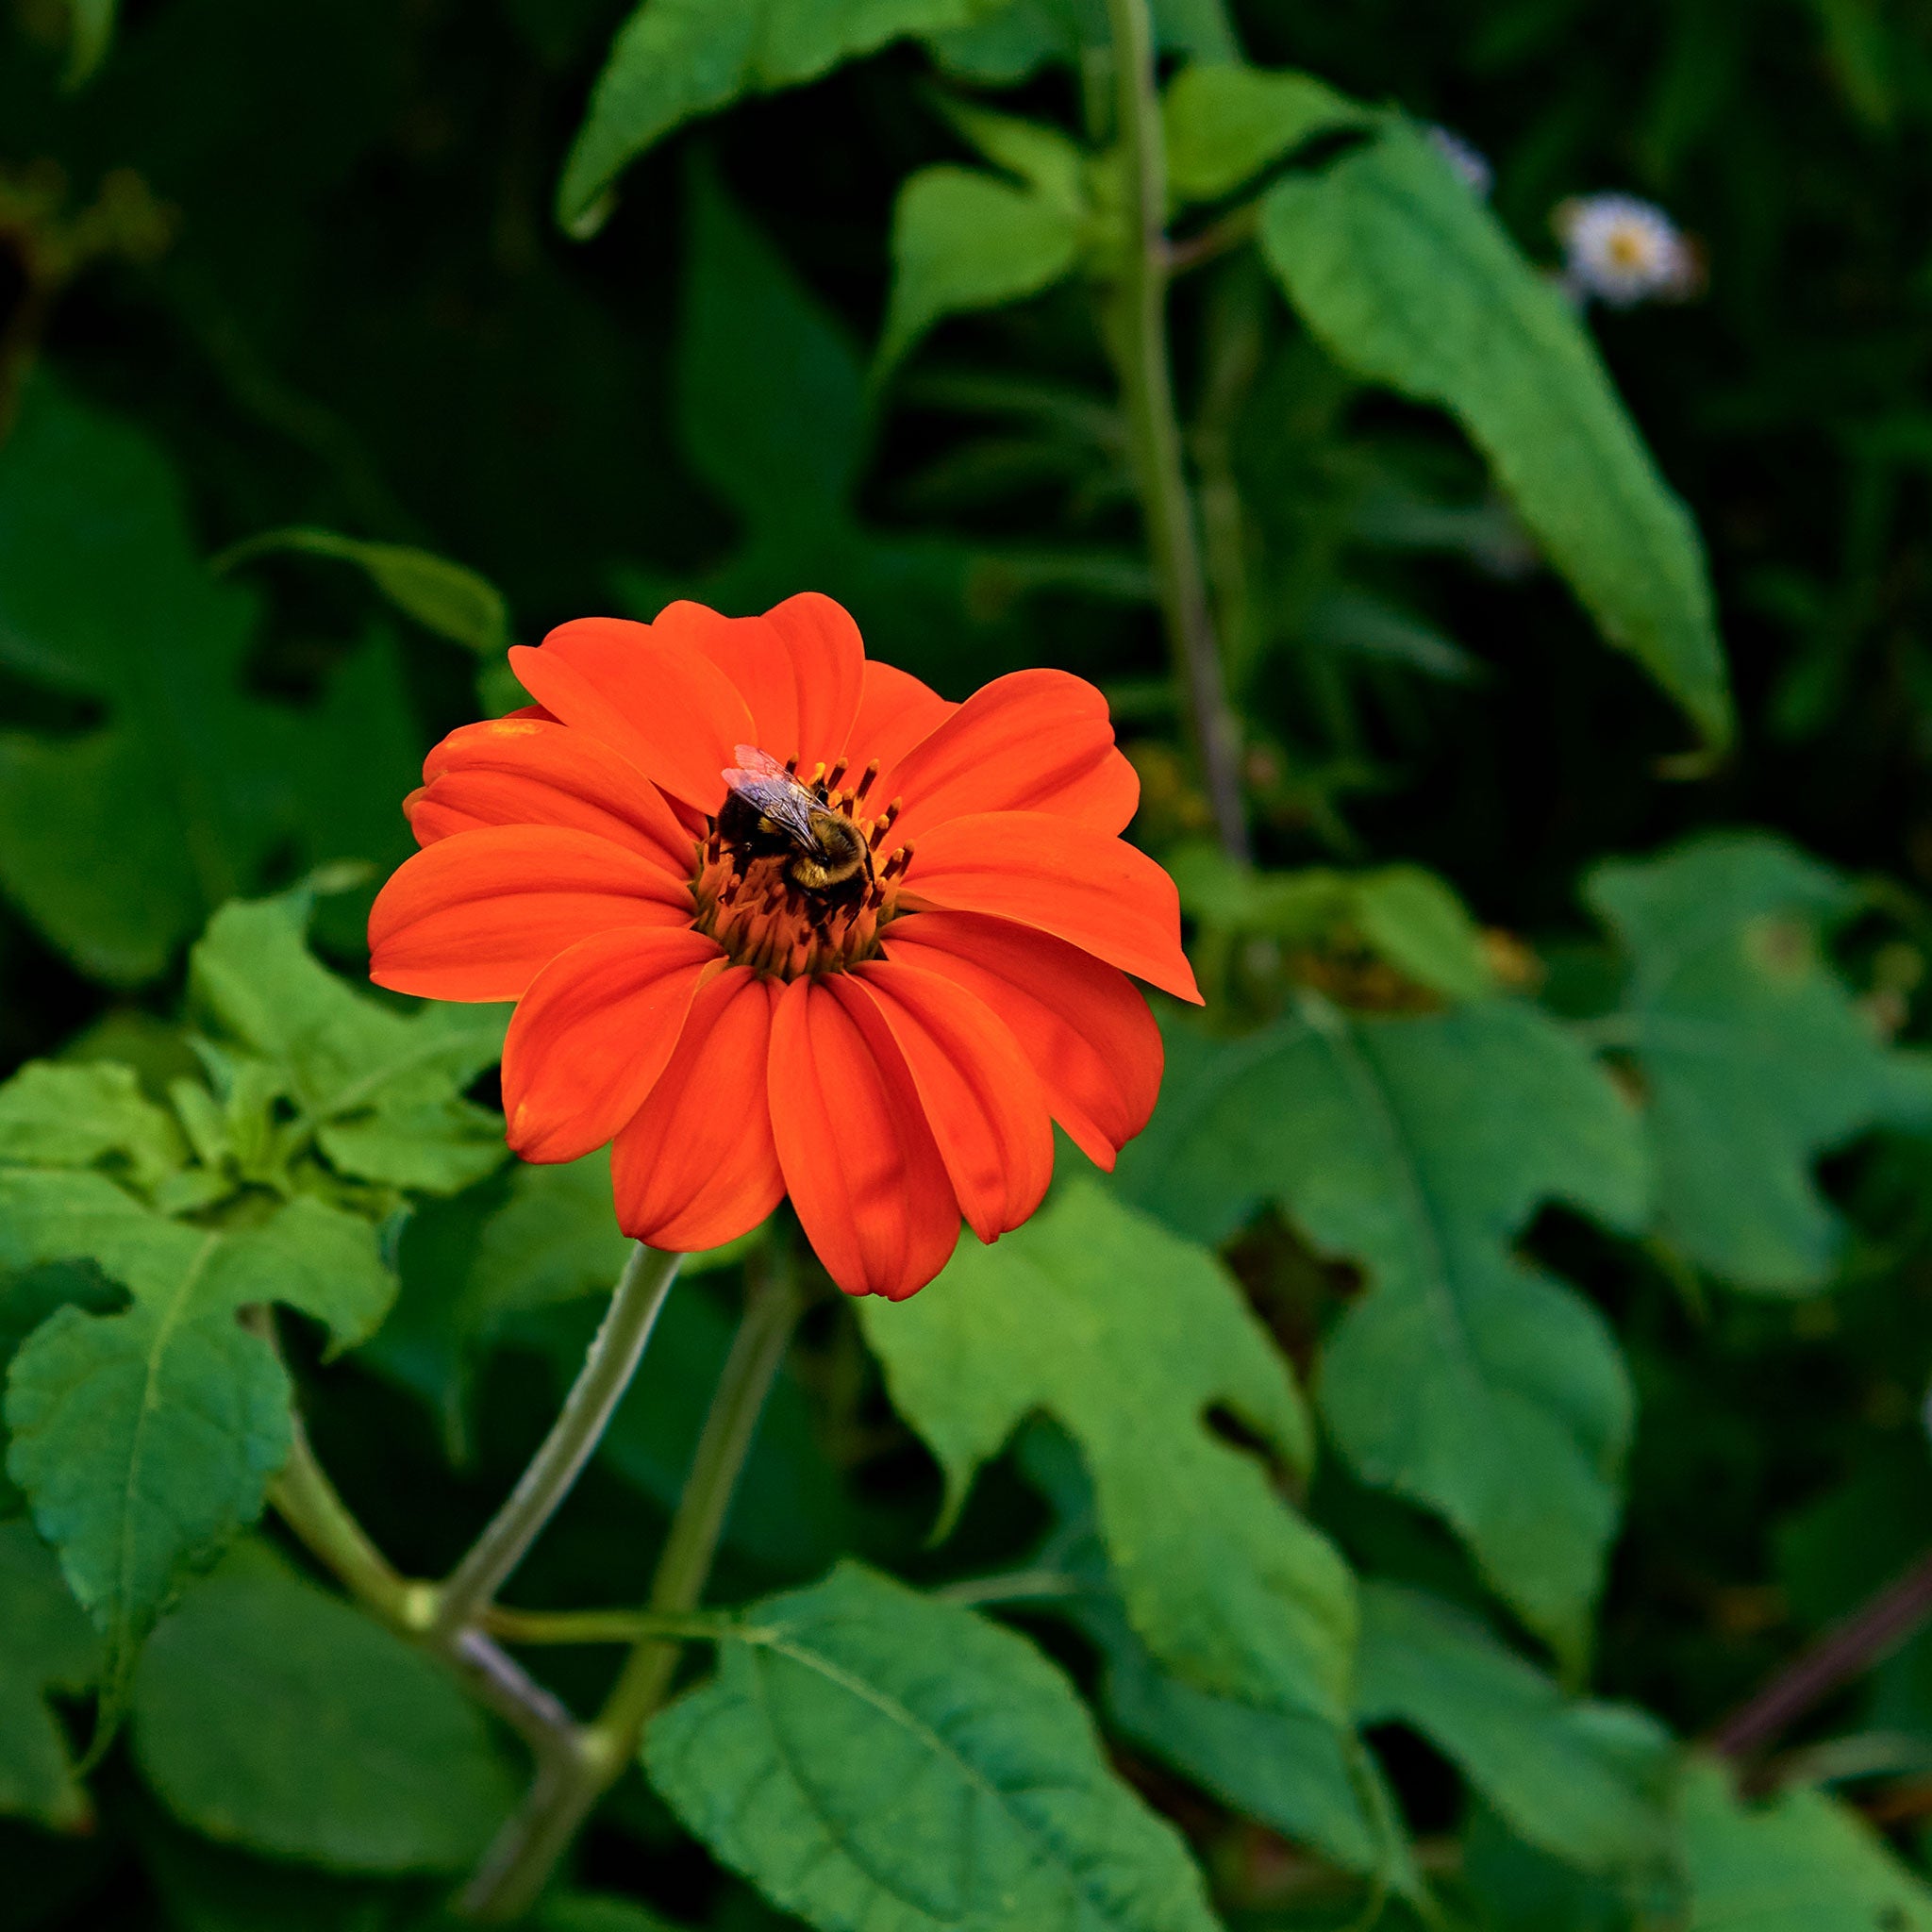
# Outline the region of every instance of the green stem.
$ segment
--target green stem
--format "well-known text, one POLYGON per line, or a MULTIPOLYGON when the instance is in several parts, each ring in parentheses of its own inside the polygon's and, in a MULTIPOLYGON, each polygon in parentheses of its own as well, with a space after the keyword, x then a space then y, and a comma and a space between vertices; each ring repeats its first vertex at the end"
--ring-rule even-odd
POLYGON ((1055 1570, 1032 1569, 959 1579, 933 1590, 933 1596, 961 1606, 991 1605, 1030 1600, 1076 1596, 1085 1593, 1090 1587, 1074 1576, 1055 1570))
POLYGON ((719 1615, 661 1616, 650 1611, 599 1609, 538 1612, 493 1607, 485 1614, 484 1628, 503 1642, 525 1646, 614 1644, 628 1647, 653 1640, 705 1641, 719 1638, 738 1629, 736 1619, 719 1615))
POLYGON ((636 1242, 584 1365, 553 1428, 510 1495, 441 1589, 434 1632, 443 1639, 475 1623, 564 1500, 598 1443, 641 1359, 683 1257, 654 1250, 636 1242))
POLYGON ((1148 0, 1107 0, 1113 49, 1117 127, 1124 160, 1128 239, 1112 321, 1115 351, 1126 402, 1139 488, 1169 642, 1181 670, 1192 727, 1220 841, 1228 853, 1245 858, 1248 845, 1239 767, 1239 732, 1225 697, 1221 662, 1208 607, 1172 384, 1165 314, 1171 256, 1165 231, 1166 178, 1148 0))
MULTIPOLYGON (((458 1903, 458 1915, 484 1923, 512 1922, 529 1909, 597 1801, 637 1756, 644 1728, 668 1691, 679 1654, 679 1640, 667 1634, 638 1641, 599 1718, 582 1733, 573 1758, 541 1770, 522 1810, 513 1818, 458 1903)), ((753 1287, 744 1317, 724 1370, 653 1582, 647 1614, 662 1622, 688 1618, 702 1597, 738 1481, 769 1391, 788 1350, 802 1306, 790 1265, 781 1257, 753 1287)))

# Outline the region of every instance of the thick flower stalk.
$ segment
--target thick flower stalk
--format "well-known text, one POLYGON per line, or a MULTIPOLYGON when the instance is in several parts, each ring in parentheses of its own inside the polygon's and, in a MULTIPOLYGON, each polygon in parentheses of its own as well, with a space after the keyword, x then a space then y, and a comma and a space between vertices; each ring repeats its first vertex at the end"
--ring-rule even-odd
POLYGON ((989 1242, 1031 1215, 1050 1180, 1055 1120, 1103 1168, 1149 1118, 1162 1071, 1159 1033, 1129 974, 1188 1000, 1199 997, 1181 946, 1175 889, 1158 866, 1121 839, 1139 788, 1094 688, 1061 671, 1020 671, 953 705, 908 674, 867 658, 854 621, 832 600, 808 592, 745 620, 675 603, 652 624, 580 619, 509 655, 533 707, 454 732, 432 752, 407 809, 422 848, 389 880, 371 913, 372 976, 393 990, 449 1000, 517 1001, 502 1067, 510 1146, 530 1161, 569 1161, 611 1141, 617 1213, 625 1231, 660 1250, 708 1249, 756 1226, 787 1194, 825 1269, 847 1292, 908 1296, 945 1265, 963 1221, 989 1242))

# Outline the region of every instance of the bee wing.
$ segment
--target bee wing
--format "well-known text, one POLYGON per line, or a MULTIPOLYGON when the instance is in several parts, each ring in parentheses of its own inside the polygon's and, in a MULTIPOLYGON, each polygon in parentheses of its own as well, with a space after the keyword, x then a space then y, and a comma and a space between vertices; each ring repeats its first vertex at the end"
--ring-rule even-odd
POLYGON ((817 845, 811 823, 812 813, 823 810, 820 801, 776 760, 752 745, 739 745, 734 749, 741 764, 724 770, 721 774, 730 791, 808 848, 817 845))
POLYGON ((754 744, 739 743, 733 749, 739 766, 724 774, 728 783, 735 776, 760 776, 781 780, 791 780, 793 774, 768 753, 754 744))

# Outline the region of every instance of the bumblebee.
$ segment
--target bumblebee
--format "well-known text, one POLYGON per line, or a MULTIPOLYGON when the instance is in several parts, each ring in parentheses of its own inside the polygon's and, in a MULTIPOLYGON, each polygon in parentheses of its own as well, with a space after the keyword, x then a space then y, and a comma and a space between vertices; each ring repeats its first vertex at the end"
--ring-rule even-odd
POLYGON ((722 772, 729 791, 717 821, 719 837, 744 858, 782 858, 787 881, 828 909, 858 905, 874 882, 872 853, 865 837, 850 818, 829 808, 824 789, 806 786, 795 774, 758 748, 741 743, 734 749, 740 764, 722 772))

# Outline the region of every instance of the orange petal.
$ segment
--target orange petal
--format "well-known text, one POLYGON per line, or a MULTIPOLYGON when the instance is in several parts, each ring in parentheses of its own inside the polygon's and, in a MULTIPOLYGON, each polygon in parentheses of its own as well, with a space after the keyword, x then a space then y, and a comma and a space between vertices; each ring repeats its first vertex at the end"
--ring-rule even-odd
POLYGON ((662 790, 704 811, 714 811, 724 794, 720 774, 753 727, 750 713, 727 675, 703 653, 638 623, 592 617, 565 624, 549 633, 541 648, 514 647, 508 656, 519 681, 553 716, 602 738, 662 790))
POLYGON ((769 1091, 774 1134, 791 1198, 811 1244, 838 1286, 849 1294, 874 1292, 901 1300, 919 1290, 943 1267, 958 1241, 960 1212, 907 1063, 873 1000, 837 976, 791 981, 777 1002, 773 1020, 769 1091))
POLYGON ((1139 775, 1116 747, 1106 699, 1092 684, 1060 670, 1034 669, 1009 674, 979 689, 877 781, 880 800, 901 795, 906 803, 895 834, 915 839, 933 824, 951 817, 993 810, 1051 812, 1111 835, 1124 829, 1139 803, 1139 775))
POLYGON ((572 1161, 606 1143, 637 1113, 671 1058, 702 974, 723 958, 722 949, 707 936, 688 929, 618 928, 580 941, 551 961, 535 978, 516 1008, 506 1040, 501 1071, 509 1145, 521 1158, 533 1162, 572 1161))
POLYGON ((1046 932, 1183 999, 1201 1004, 1192 973, 1180 945, 1178 896, 1172 880, 1156 862, 1127 843, 1070 820, 1039 811, 972 814, 932 826, 920 837, 906 880, 911 909, 924 906, 991 914, 1046 932))
POLYGON ((408 858, 378 893, 370 916, 371 978, 398 991, 455 1001, 495 1001, 518 999, 548 961, 584 938, 617 927, 689 926, 693 912, 688 887, 652 860, 586 831, 541 825, 484 827, 441 840, 408 858))
POLYGON ((674 604, 659 615, 653 629, 663 635, 674 624, 688 628, 692 643, 727 672, 756 721, 753 741, 781 760, 796 754, 807 773, 817 760, 829 766, 844 748, 859 701, 865 665, 863 646, 856 623, 840 605, 820 593, 805 592, 786 600, 759 618, 727 620, 692 604, 674 604))
POLYGON ((618 1133, 613 1149, 613 1180, 619 1223, 625 1233, 668 1251, 693 1252, 721 1245, 759 1224, 784 1196, 785 1185, 773 1138, 766 1074, 776 987, 741 967, 728 967, 698 988, 675 1050, 635 1118, 618 1133))
MULTIPOLYGON (((890 664, 869 659, 864 666, 862 696, 844 749, 857 774, 875 757, 884 772, 959 708, 914 676, 890 664)), ((874 790, 868 794, 874 808, 889 800, 891 794, 874 790)))
POLYGON ((1164 1056, 1160 1032, 1144 997, 1121 972, 1066 942, 1027 927, 978 914, 932 910, 894 920, 885 935, 885 957, 945 976, 977 996, 1006 1023, 1044 1091, 1052 1115, 1094 1164, 1111 1171, 1119 1149, 1144 1128, 1158 1097, 1164 1056))
POLYGON ((634 765, 591 733, 536 718, 509 717, 466 725, 448 735, 425 758, 424 786, 406 801, 406 809, 421 844, 490 824, 536 824, 568 826, 597 834, 658 860, 679 878, 693 871, 693 841, 663 798, 634 765))
POLYGON ((1045 1093, 1008 1026, 982 1001, 957 982, 911 964, 875 960, 858 967, 853 976, 876 1006, 905 1059, 963 1216, 982 1241, 990 1242, 1030 1217, 1043 1196, 1053 1170, 1053 1141, 1045 1093))

